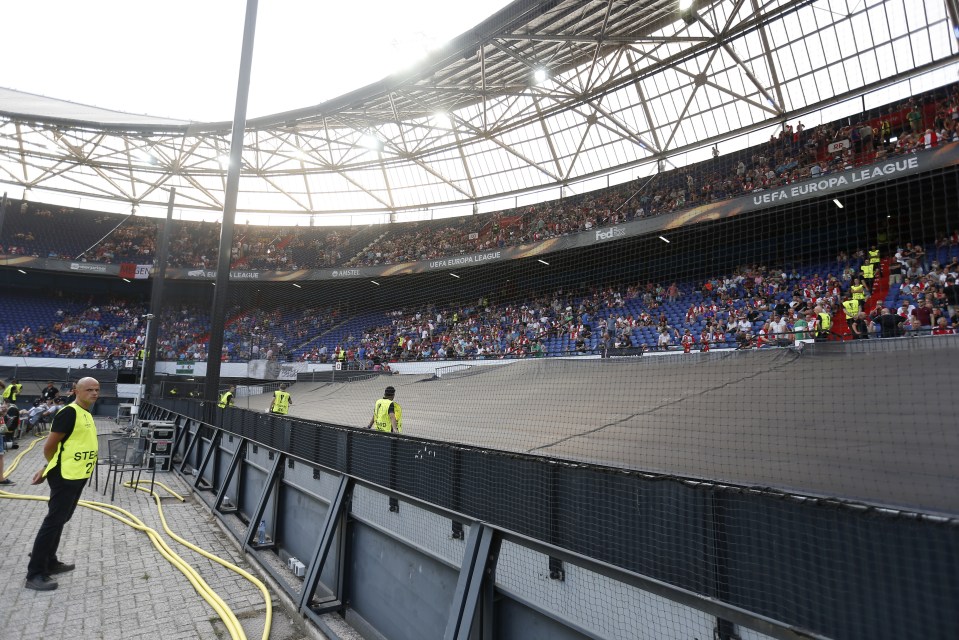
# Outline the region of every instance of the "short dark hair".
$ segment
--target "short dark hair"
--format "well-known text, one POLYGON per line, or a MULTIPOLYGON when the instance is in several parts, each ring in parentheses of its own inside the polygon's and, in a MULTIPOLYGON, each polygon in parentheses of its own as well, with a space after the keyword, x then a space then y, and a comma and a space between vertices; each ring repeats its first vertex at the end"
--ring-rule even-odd
POLYGON ((385 390, 384 395, 388 397, 391 397, 395 395, 395 388, 392 386, 387 386, 385 390))

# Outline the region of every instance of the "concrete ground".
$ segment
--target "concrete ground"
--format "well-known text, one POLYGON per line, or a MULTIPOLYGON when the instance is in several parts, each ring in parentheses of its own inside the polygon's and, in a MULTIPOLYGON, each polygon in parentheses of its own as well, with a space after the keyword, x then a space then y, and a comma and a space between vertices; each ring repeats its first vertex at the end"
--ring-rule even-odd
MULTIPOLYGON (((220 639, 230 638, 225 626, 210 605, 200 597, 183 574, 160 555, 145 534, 90 509, 79 507, 64 531, 59 552, 60 560, 76 563, 76 570, 56 577, 60 588, 49 593, 24 589, 27 562, 33 539, 46 513, 46 502, 0 498, 0 522, 5 540, 4 553, 0 555, 0 636, 5 640, 51 640, 220 639)), ((155 504, 149 495, 118 486, 114 504, 131 512, 158 531, 176 553, 199 571, 205 581, 233 610, 250 640, 261 639, 266 621, 264 596, 246 579, 173 541, 163 531, 155 504)), ((163 510, 170 529, 194 544, 258 576, 256 569, 248 562, 231 537, 224 532, 203 504, 189 496, 188 487, 172 473, 157 473, 157 479, 187 498, 185 502, 163 497, 163 510)), ((18 484, 0 488, 11 493, 48 496, 48 485, 30 485, 30 477, 42 464, 42 441, 25 455, 9 477, 18 484)), ((273 599, 272 640, 294 640, 323 637, 316 631, 308 631, 298 615, 289 613, 271 589, 273 599)), ((106 468, 100 468, 99 492, 90 485, 84 490, 83 500, 111 503, 109 492, 102 494, 106 468)), ((115 424, 110 419, 96 418, 103 452, 115 424)), ((6 452, 7 468, 33 438, 21 438, 21 449, 6 452)), ((343 622, 341 638, 355 637, 343 622)))

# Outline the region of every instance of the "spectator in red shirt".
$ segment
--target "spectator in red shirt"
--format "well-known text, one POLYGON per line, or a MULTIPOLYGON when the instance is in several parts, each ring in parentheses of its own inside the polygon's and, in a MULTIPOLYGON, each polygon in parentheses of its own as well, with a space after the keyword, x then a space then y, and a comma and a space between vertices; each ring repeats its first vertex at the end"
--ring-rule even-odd
POLYGON ((940 317, 938 323, 936 327, 932 332, 933 335, 950 335, 955 333, 953 328, 947 326, 947 319, 944 317, 940 317))
POLYGON ((914 323, 918 328, 917 335, 929 335, 933 327, 933 322, 932 318, 933 312, 933 304, 931 300, 927 300, 925 303, 920 305, 913 309, 911 314, 914 319, 914 323))

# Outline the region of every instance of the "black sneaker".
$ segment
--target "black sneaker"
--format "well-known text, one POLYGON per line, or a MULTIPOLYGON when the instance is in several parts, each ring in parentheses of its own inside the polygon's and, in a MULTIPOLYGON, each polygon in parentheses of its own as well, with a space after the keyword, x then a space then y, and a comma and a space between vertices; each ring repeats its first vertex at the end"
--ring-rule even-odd
POLYGON ((48 569, 49 574, 59 574, 69 572, 74 570, 76 566, 74 563, 58 562, 50 565, 48 569))
POLYGON ((54 579, 49 576, 43 575, 38 575, 26 580, 25 587, 28 589, 39 591, 51 591, 57 589, 58 584, 54 579))
POLYGON ((7 478, 7 479, 0 480, 0 485, 4 485, 8 486, 17 484, 15 482, 7 478))

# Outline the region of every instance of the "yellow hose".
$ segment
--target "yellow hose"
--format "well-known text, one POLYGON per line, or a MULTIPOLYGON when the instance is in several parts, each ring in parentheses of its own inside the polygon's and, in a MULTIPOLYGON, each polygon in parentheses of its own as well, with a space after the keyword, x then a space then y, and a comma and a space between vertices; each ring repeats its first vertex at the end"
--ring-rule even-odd
MULTIPOLYGON (((210 553, 177 535, 169 528, 162 509, 160 497, 155 491, 141 487, 132 481, 128 481, 123 485, 148 493, 153 496, 157 507, 162 525, 167 534, 176 541, 199 554, 242 576, 257 587, 263 596, 266 609, 266 620, 262 640, 268 640, 271 629, 272 619, 272 599, 265 585, 256 577, 239 567, 210 553)), ((178 500, 182 501, 185 499, 163 483, 150 481, 143 481, 156 486, 160 486, 178 500)))
MULTIPOLYGON (((133 528, 146 533, 161 555, 185 575, 199 595, 211 606, 224 623, 233 640, 247 640, 242 626, 231 609, 202 578, 199 573, 169 547, 156 530, 147 526, 138 518, 128 511, 114 505, 84 500, 79 500, 78 505, 99 512, 133 528)), ((264 584, 251 574, 178 536, 169 527, 163 513, 159 495, 155 491, 138 486, 132 482, 127 482, 123 485, 152 494, 154 498, 164 530, 176 541, 205 557, 239 574, 255 585, 262 593, 266 606, 266 620, 262 640, 268 640, 272 622, 272 599, 264 584)), ((16 469, 23 457, 45 438, 41 436, 33 440, 30 445, 18 454, 3 476, 5 478, 16 469)), ((0 489, 0 498, 22 500, 49 501, 48 496, 42 496, 11 493, 0 489)), ((184 498, 162 483, 152 483, 161 487, 182 502, 184 498)))

